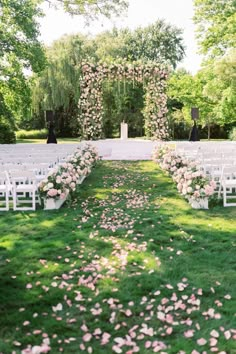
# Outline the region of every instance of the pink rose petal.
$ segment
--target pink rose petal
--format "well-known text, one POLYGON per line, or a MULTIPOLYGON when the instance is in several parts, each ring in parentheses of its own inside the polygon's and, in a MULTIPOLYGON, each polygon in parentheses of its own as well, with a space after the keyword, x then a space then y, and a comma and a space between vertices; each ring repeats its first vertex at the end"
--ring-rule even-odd
POLYGON ((231 338, 231 332, 229 330, 224 332, 224 335, 227 341, 228 340, 231 338))
POLYGON ((147 349, 151 347, 152 346, 152 342, 150 341, 146 341, 145 344, 145 348, 147 349))
POLYGON ((203 338, 201 338, 197 340, 197 344, 201 346, 205 345, 207 342, 207 340, 203 338))
POLYGON ((215 330, 212 330, 210 333, 211 336, 215 338, 218 338, 219 337, 219 333, 215 330))
POLYGON ((173 328, 172 327, 168 327, 166 330, 166 334, 169 335, 171 335, 173 331, 173 328))
POLYGON ((89 342, 91 340, 92 336, 92 334, 88 333, 86 333, 83 337, 83 341, 85 342, 89 342))
POLYGON ((189 330, 184 332, 184 335, 186 338, 190 338, 194 336, 194 330, 189 330))
POLYGON ((112 349, 114 352, 119 354, 122 353, 122 350, 119 346, 115 345, 112 347, 112 349))
POLYGON ((217 344, 218 340, 217 339, 213 337, 214 338, 210 338, 210 345, 211 347, 215 347, 217 344))

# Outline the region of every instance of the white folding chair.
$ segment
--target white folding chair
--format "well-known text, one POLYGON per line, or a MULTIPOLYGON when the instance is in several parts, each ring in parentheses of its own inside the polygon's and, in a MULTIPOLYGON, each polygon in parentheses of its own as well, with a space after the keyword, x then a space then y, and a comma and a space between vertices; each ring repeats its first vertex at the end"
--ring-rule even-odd
POLYGON ((223 199, 223 203, 224 207, 229 206, 236 206, 236 166, 230 166, 232 167, 226 166, 223 168, 222 177, 223 199))
POLYGON ((28 164, 23 164, 23 166, 24 170, 33 172, 35 176, 37 183, 38 183, 47 176, 47 175, 49 171, 49 164, 47 163, 32 163, 30 164, 26 163, 28 164))
POLYGON ((2 211, 9 210, 9 200, 11 189, 11 185, 6 171, 2 171, 4 172, 0 172, 0 210, 2 211))
POLYGON ((36 208, 36 197, 37 185, 35 176, 33 172, 31 171, 14 171, 10 173, 10 178, 12 185, 13 205, 13 209, 16 210, 35 210, 36 208))

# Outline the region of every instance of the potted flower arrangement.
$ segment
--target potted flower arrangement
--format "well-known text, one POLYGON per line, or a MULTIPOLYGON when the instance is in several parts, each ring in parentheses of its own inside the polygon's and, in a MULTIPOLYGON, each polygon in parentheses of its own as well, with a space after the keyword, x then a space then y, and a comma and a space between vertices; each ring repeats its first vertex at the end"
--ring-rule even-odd
POLYGON ((178 170, 179 169, 185 166, 187 166, 189 161, 176 153, 174 150, 170 150, 165 154, 163 155, 162 160, 160 163, 160 167, 164 170, 168 172, 170 175, 174 175, 178 170))
POLYGON ((38 188, 40 197, 44 202, 44 209, 58 209, 64 202, 67 199, 70 189, 75 189, 76 184, 73 177, 70 173, 68 164, 63 164, 63 166, 58 166, 51 170, 46 178, 41 181, 38 188))
POLYGON ((208 202, 209 198, 213 195, 216 185, 215 181, 208 178, 203 171, 201 171, 198 165, 197 161, 192 161, 183 156, 179 155, 172 149, 167 145, 159 145, 154 149, 153 156, 154 161, 158 162, 161 168, 169 173, 172 177, 177 186, 178 191, 188 200, 193 208, 201 208, 208 209, 208 202))
POLYGON ((152 157, 153 161, 158 162, 156 163, 161 163, 163 161, 163 157, 168 153, 174 150, 169 146, 171 145, 163 144, 158 144, 154 149, 152 153, 152 157))
POLYGON ((90 144, 87 143, 76 149, 75 153, 71 156, 68 157, 67 161, 71 164, 72 164, 75 169, 78 176, 76 183, 81 184, 86 177, 91 171, 91 168, 94 167, 96 162, 99 158, 99 156, 96 148, 90 144))
POLYGON ((56 209, 60 208, 67 198, 76 190, 76 186, 82 183, 83 180, 91 171, 92 166, 94 165, 98 158, 98 154, 96 150, 92 145, 86 144, 86 146, 77 148, 74 154, 68 157, 66 161, 60 164, 54 168, 49 172, 47 177, 41 181, 38 187, 40 197, 44 202, 44 209, 56 209))
POLYGON ((192 207, 197 209, 201 208, 208 209, 208 202, 209 198, 214 194, 215 187, 216 189, 216 184, 214 180, 210 180, 205 174, 204 172, 199 169, 195 162, 190 162, 189 166, 184 167, 177 170, 173 178, 177 184, 177 188, 180 193, 188 200, 192 207))

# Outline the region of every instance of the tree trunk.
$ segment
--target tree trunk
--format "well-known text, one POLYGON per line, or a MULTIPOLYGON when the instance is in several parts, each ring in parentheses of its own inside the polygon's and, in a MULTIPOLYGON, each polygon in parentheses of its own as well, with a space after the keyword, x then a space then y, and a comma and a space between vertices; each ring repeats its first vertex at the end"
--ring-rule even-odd
POLYGON ((211 125, 209 122, 208 127, 208 140, 210 140, 211 130, 211 125))

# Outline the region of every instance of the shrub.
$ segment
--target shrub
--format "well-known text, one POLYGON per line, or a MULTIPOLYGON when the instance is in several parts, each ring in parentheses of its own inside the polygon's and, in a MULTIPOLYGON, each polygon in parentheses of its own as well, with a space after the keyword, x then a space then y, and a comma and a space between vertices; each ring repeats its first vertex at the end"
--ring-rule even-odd
POLYGON ((0 120, 0 144, 15 144, 16 142, 16 136, 14 131, 7 122, 1 122, 0 120))
POLYGON ((48 130, 46 129, 43 129, 39 130, 28 130, 30 131, 24 130, 20 130, 16 132, 16 135, 17 139, 46 139, 48 134, 48 130))
POLYGON ((232 129, 229 135, 229 139, 233 141, 236 141, 236 127, 232 128, 232 129))

